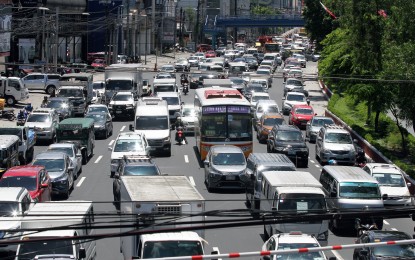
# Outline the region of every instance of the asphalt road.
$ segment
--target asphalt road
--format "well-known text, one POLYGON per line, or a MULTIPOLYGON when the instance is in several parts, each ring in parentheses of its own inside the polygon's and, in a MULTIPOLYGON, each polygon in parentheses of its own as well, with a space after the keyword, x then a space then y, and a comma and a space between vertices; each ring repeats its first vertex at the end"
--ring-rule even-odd
MULTIPOLYGON (((107 147, 116 139, 118 133, 128 130, 129 121, 114 121, 114 135, 105 140, 97 140, 93 158, 83 168, 83 172, 79 177, 70 196, 69 200, 90 200, 94 202, 95 213, 115 213, 115 208, 111 203, 113 199, 112 190, 112 179, 110 179, 110 152, 107 147)), ((171 157, 154 157, 162 172, 171 175, 186 175, 195 185, 198 190, 206 200, 206 210, 245 209, 245 194, 237 192, 221 192, 209 193, 204 184, 204 169, 200 167, 194 148, 196 144, 193 136, 187 136, 188 144, 180 146, 173 144, 171 157)), ((254 226, 252 227, 245 227, 211 230, 205 232, 205 238, 209 243, 206 247, 206 252, 210 253, 212 247, 217 246, 221 252, 236 252, 259 251, 263 243, 263 226, 254 226)), ((122 259, 119 249, 120 245, 119 238, 100 239, 97 243, 98 259, 122 259)), ((322 115, 326 103, 319 90, 316 82, 306 82, 310 95, 311 105, 315 105, 316 112, 322 115)), ((387 220, 384 225, 384 229, 408 230, 408 226, 412 231, 414 224, 410 218, 387 220)), ((272 98, 281 106, 282 100, 283 87, 281 78, 274 78, 272 87, 269 91, 272 98)), ((311 172, 318 180, 321 167, 315 159, 315 144, 308 144, 310 149, 310 161, 308 169, 300 169, 311 172)), ((330 232, 328 245, 347 244, 354 243, 355 236, 336 236, 330 232)), ((352 259, 352 250, 337 251, 337 259, 352 259)), ((254 138, 254 152, 266 152, 266 145, 260 144, 254 138)), ((182 102, 193 103, 194 90, 190 90, 188 96, 182 96, 182 102)), ((316 70, 316 63, 309 62, 306 71, 312 73, 316 70)), ((36 154, 46 149, 47 145, 36 145, 35 152, 36 154)), ((109 230, 97 230, 97 233, 119 232, 119 228, 109 230)), ((153 78, 154 73, 149 72, 143 78, 153 78)), ((172 131, 172 140, 174 140, 174 131, 172 131)), ((327 255, 333 256, 332 252, 327 255)), ((36 94, 41 96, 44 94, 36 94)))

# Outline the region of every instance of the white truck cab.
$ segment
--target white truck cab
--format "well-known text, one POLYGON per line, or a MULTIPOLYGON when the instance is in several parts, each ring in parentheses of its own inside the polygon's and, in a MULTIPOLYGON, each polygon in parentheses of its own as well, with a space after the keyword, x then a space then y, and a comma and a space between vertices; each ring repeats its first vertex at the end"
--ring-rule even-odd
POLYGON ((27 88, 21 79, 17 77, 0 77, 0 98, 4 98, 6 100, 6 104, 10 106, 11 106, 17 103, 17 102, 27 100, 29 97, 29 92, 27 88))

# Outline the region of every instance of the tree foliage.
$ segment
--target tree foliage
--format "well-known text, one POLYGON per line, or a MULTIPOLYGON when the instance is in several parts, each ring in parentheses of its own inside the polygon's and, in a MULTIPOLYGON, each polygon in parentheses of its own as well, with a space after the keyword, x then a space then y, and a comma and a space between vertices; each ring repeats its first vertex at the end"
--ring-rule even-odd
POLYGON ((251 13, 255 14, 256 15, 274 15, 279 14, 279 11, 273 8, 266 6, 256 5, 258 6, 253 7, 251 11, 251 13))

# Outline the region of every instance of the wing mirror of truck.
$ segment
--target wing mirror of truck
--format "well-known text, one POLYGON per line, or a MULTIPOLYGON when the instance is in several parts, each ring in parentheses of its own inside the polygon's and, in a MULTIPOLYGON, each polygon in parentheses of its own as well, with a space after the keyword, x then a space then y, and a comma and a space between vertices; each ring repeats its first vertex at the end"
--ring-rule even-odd
POLYGON ((206 160, 205 159, 204 164, 205 167, 209 167, 210 164, 208 160, 206 160))
POLYGON ((131 123, 129 126, 129 130, 132 131, 134 131, 134 127, 131 123))
POLYGON ((81 247, 78 252, 78 255, 79 259, 83 259, 86 258, 86 252, 85 248, 81 247))

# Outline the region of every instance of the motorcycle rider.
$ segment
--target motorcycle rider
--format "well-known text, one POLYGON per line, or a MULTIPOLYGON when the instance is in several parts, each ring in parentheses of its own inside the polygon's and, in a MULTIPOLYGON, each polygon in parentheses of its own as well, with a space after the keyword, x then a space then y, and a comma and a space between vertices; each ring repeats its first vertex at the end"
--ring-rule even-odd
POLYGON ((179 136, 179 132, 181 132, 181 134, 183 141, 185 141, 186 144, 187 142, 184 132, 184 125, 181 119, 181 117, 178 117, 175 124, 176 128, 175 141, 179 143, 180 143, 179 136))
POLYGON ((41 107, 46 107, 48 101, 48 97, 46 96, 45 95, 41 104, 41 107))

